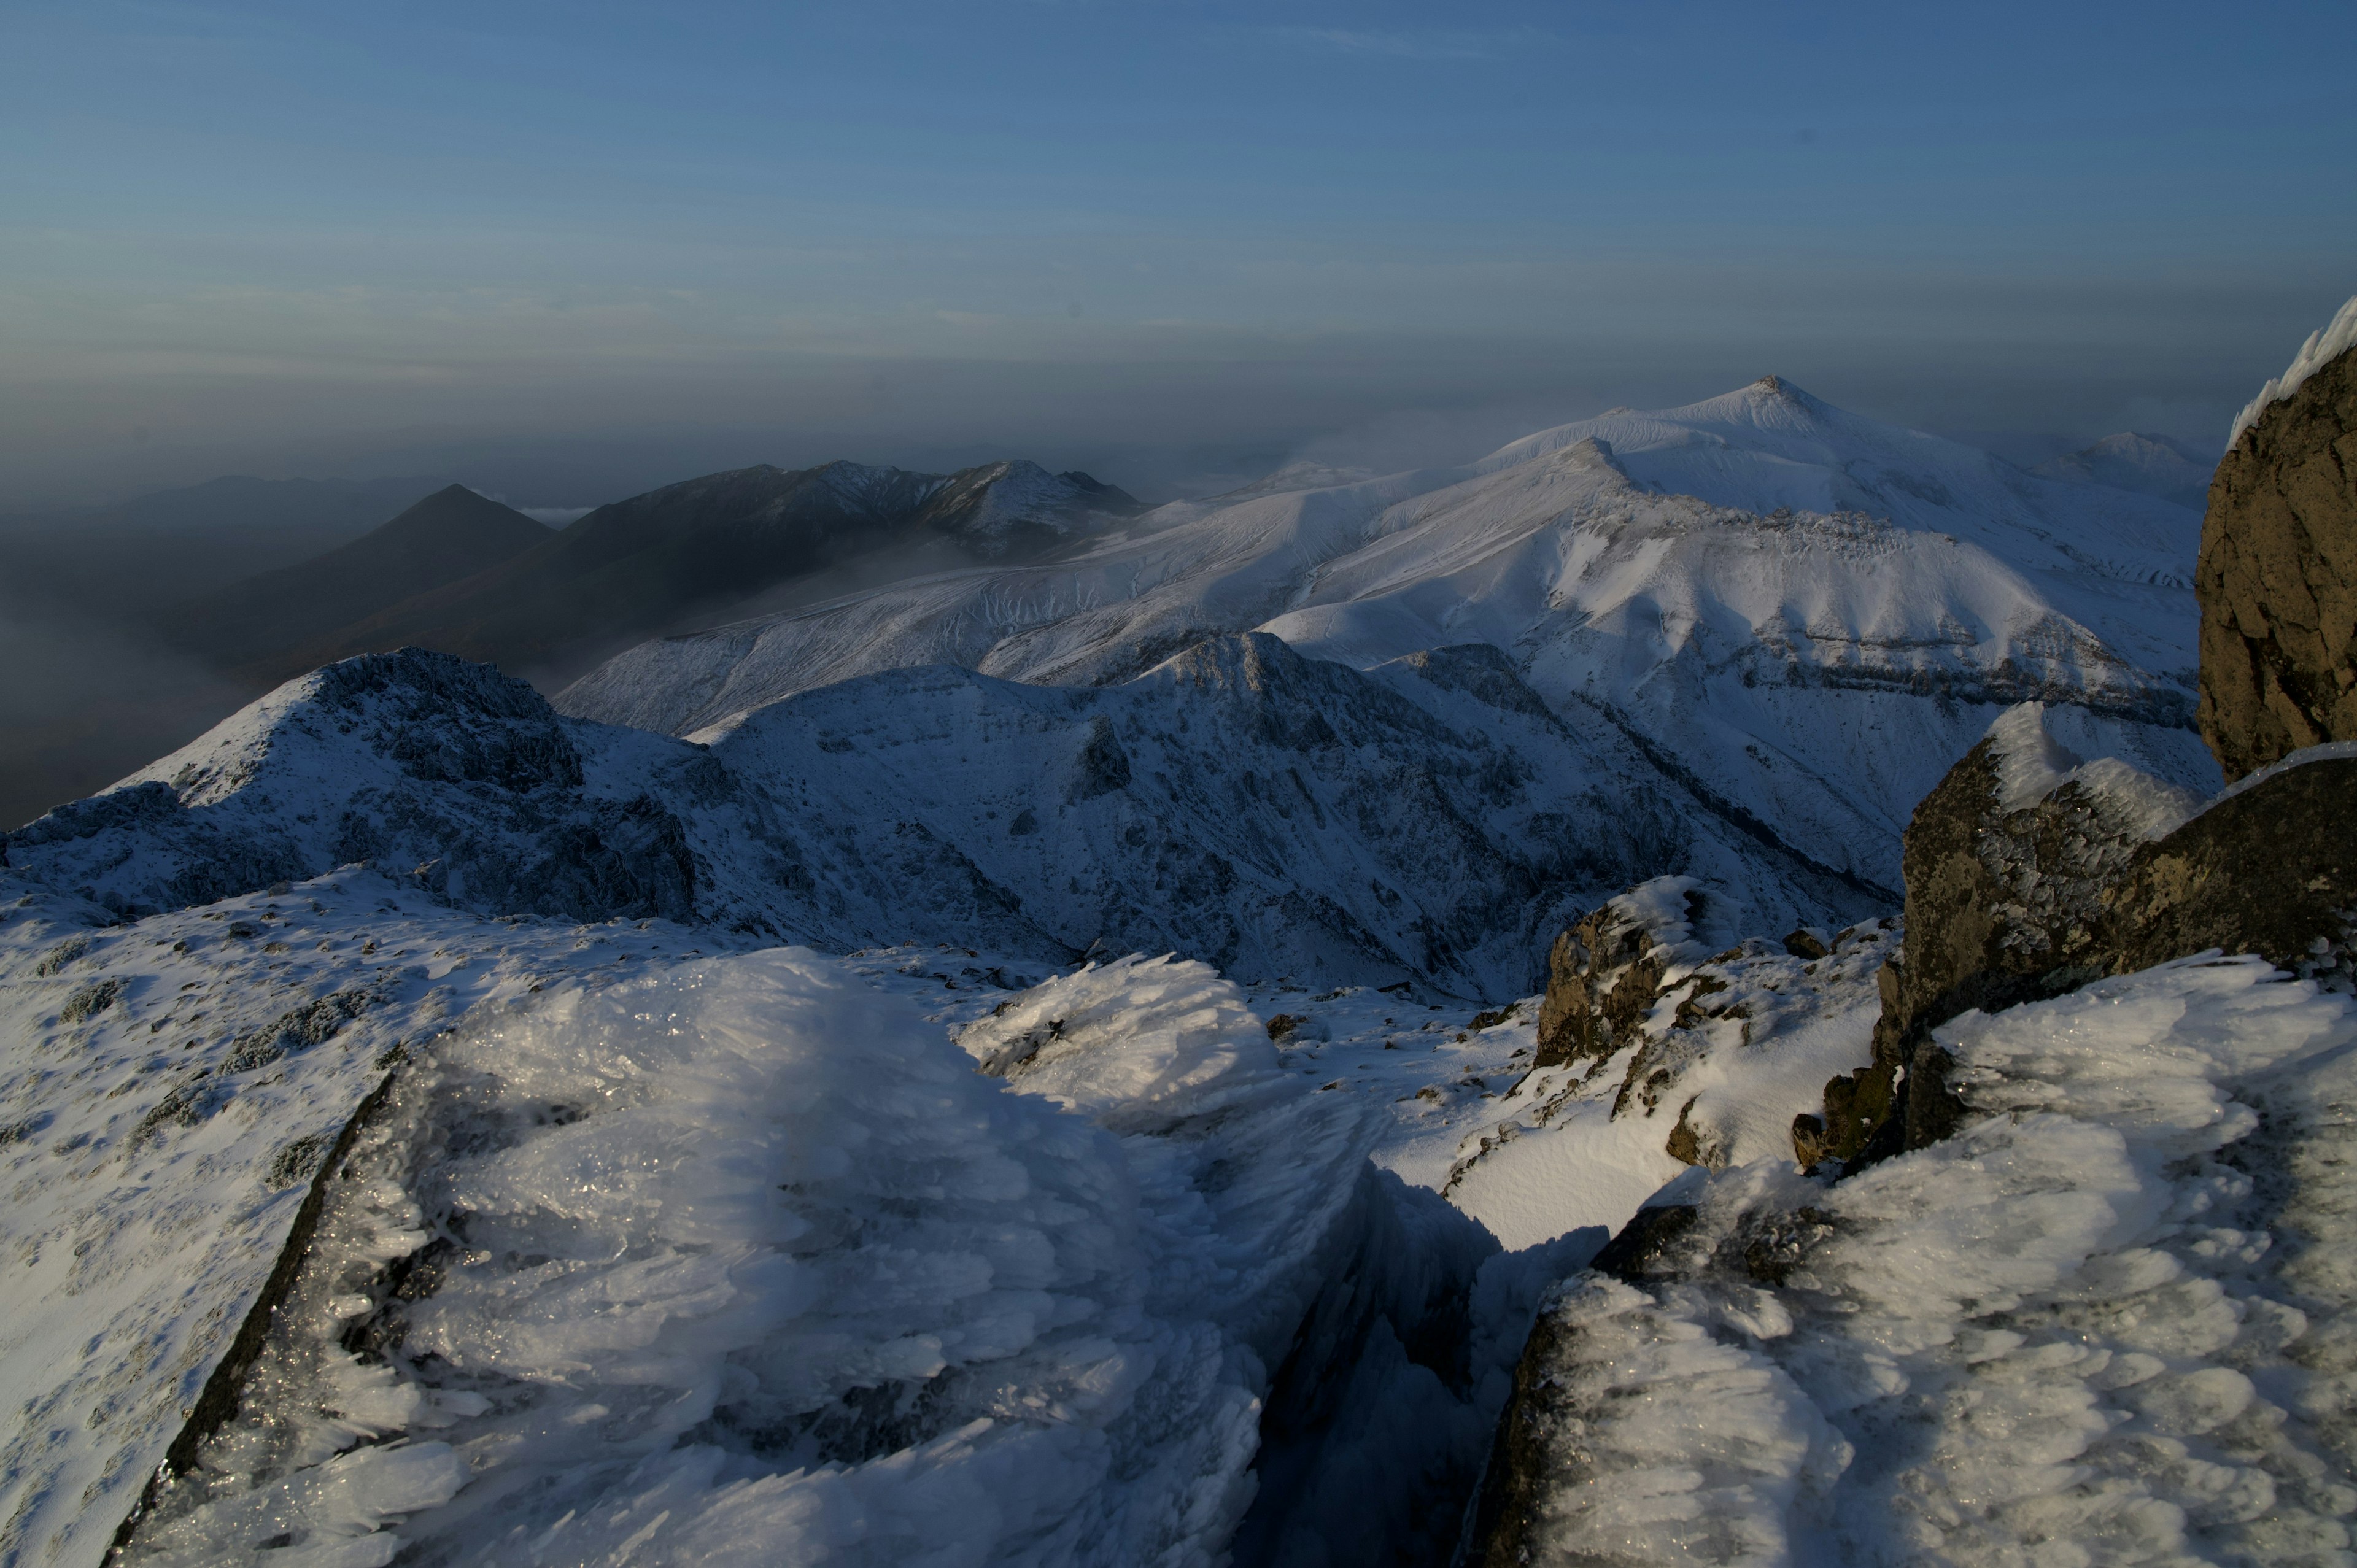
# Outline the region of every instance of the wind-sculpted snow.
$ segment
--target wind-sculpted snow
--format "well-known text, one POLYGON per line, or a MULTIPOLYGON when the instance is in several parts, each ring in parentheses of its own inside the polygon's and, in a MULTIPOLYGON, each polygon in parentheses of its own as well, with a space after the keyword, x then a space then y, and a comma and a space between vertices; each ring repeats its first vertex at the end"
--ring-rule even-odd
POLYGON ((1656 1268, 1628 1283, 1589 1275, 1568 1285, 1534 1340, 1568 1446, 1550 1449, 1549 1488, 1518 1562, 1544 1563, 2322 1563, 2345 1561, 2357 1492, 2348 1440, 2347 1342, 2357 1323, 2357 1279, 2349 1268, 2351 1099, 2357 1091, 2357 1021, 2347 1000, 2247 960, 2202 958, 2099 983, 2072 996, 1943 1026, 1965 1102, 1985 1118, 1953 1139, 1825 1186, 1770 1161, 1680 1184, 1699 1213, 1656 1268))
MULTIPOLYGON (((1218 1563, 1246 1516, 1273 1373, 1343 1331, 1415 1343, 1433 1302, 1463 1303, 1492 1243, 1459 1218, 1408 1207, 1363 1162, 1378 1123, 1358 1098, 1318 1095, 1286 1075, 1238 992, 1202 966, 1128 962, 1069 976, 965 1028, 969 1049, 1040 1012, 1070 1013, 1085 1116, 1058 1109, 1071 1095, 979 1073, 934 1020, 817 954, 780 950, 679 964, 600 991, 560 988, 418 1052, 356 1138, 234 1420, 211 1438, 139 1522, 127 1562, 211 1564, 276 1548, 338 1563, 387 1563, 401 1550, 445 1563, 1218 1563)), ((1394 1506, 1287 1493, 1296 1526, 1431 1505, 1431 1472, 1454 1467, 1458 1499, 1501 1391, 1493 1344, 1455 1374, 1489 1373, 1458 1391, 1402 1354, 1354 1376, 1361 1398, 1417 1398, 1433 1429, 1384 1434, 1394 1506)), ((1495 1273, 1480 1287, 1488 1335, 1511 1346, 1532 1270, 1495 1273)))
POLYGON ((352 872, 291 889, 118 926, 108 909, 0 874, 0 1257, 8 1261, 0 1307, 0 1563, 95 1563, 180 1432, 221 1417, 230 1387, 220 1371, 302 1217, 315 1176, 400 1049, 415 1047, 472 1005, 522 998, 541 979, 584 969, 602 980, 656 950, 690 951, 700 939, 662 922, 594 930, 541 920, 490 921, 444 908, 375 874, 352 872), (107 1001, 84 1012, 70 1004, 97 990, 107 1001))
POLYGON ((1558 718, 1490 648, 1438 650, 1371 673, 1306 659, 1259 635, 1203 645, 1122 686, 1081 690, 1033 687, 945 667, 881 673, 770 705, 705 745, 557 716, 525 685, 448 657, 413 650, 351 660, 291 683, 112 791, 53 812, 4 842, 9 866, 123 914, 169 909, 367 862, 447 904, 484 913, 675 918, 841 950, 914 938, 1068 962, 1090 951, 1174 951, 1252 978, 1386 983, 1414 977, 1475 996, 1523 991, 1550 923, 1632 881, 1671 871, 1699 876, 1763 924, 1854 918, 1878 891, 1782 847, 1754 821, 1695 790, 1594 715, 1585 729, 1558 718))
POLYGON ((1619 413, 1527 437, 1473 467, 1372 478, 1298 472, 1213 501, 1174 503, 1064 559, 1015 569, 952 574, 630 650, 559 695, 565 712, 680 734, 702 733, 795 693, 889 667, 950 662, 1033 683, 1123 682, 1201 639, 1258 628, 1317 657, 1369 668, 1426 648, 1478 641, 1499 647, 1549 704, 1568 715, 1602 712, 1809 856, 1889 884, 1906 813, 2003 704, 2038 699, 2069 709, 2067 740, 2088 755, 2120 755, 2179 785, 2214 786, 2214 768, 2191 731, 2194 607, 2190 586, 2200 520, 2190 509, 2120 489, 2039 478, 1972 448, 1846 414, 1773 379, 1707 403, 1653 414, 1619 413))

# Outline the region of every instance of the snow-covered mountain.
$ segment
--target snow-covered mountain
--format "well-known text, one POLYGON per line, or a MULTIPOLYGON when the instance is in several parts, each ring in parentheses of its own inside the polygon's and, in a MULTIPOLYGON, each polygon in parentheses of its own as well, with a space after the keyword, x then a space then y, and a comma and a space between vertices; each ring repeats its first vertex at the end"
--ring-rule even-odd
POLYGON ((2066 483, 2099 485, 2145 494, 2198 510, 2203 503, 2215 464, 2197 460, 2169 438, 2134 433, 2118 433, 2103 438, 2080 450, 2042 462, 2030 470, 2035 475, 2066 483))
POLYGON ((683 735, 717 731, 779 698, 879 669, 951 663, 1025 682, 1070 685, 1125 681, 1205 637, 1260 628, 1315 657, 1370 668, 1426 648, 1477 641, 1498 647, 1555 713, 1601 713, 1808 856, 1889 886, 1906 812, 2005 703, 2034 697, 2059 707, 2058 726, 2080 751, 2122 755, 2175 782, 2214 785, 2214 768, 2191 730, 2196 514, 2147 495, 2037 478, 1971 447, 1846 413, 1773 377, 1706 403, 1655 413, 1620 412, 1525 437, 1469 467, 1360 478, 1299 467, 1224 498, 1168 505, 1051 563, 941 574, 790 613, 640 645, 605 663, 555 699, 565 713, 683 735))
POLYGON ((1125 683, 1091 690, 1032 687, 945 666, 878 673, 770 704, 703 744, 559 716, 530 687, 480 665, 419 650, 351 660, 291 683, 107 793, 55 811, 0 843, 8 865, 135 918, 370 861, 440 902, 492 915, 687 919, 839 950, 909 939, 987 948, 1052 964, 1094 951, 1176 951, 1246 977, 1383 984, 1412 981, 1473 996, 1522 993, 1553 928, 1629 882, 1672 872, 1698 877, 1754 929, 1853 918, 1889 902, 1887 893, 1795 853, 1594 713, 1570 721, 1540 701, 1497 650, 1479 644, 1415 655, 1367 672, 1305 658, 1274 637, 1253 634, 1207 642, 1125 683))

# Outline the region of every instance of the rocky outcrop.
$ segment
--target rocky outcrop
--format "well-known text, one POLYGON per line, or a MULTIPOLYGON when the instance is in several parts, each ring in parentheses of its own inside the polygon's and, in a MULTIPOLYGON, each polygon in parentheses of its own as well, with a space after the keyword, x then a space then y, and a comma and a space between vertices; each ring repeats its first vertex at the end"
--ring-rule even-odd
POLYGON ((1869 1067, 1828 1084, 1824 1113, 1795 1123, 1795 1149, 1805 1165, 1879 1157, 1945 1134, 1952 1116, 1933 1059, 1921 1058, 1933 1027, 1971 1008, 1993 1009, 2059 993, 2111 969, 2100 940, 2104 894, 2122 876, 2140 844, 2180 822, 2197 803, 2193 798, 2110 758, 2085 764, 2048 735, 2040 703, 2012 707, 1916 808, 1905 837, 1905 945, 1878 973, 1883 1002, 1869 1067))
POLYGON ((2102 941, 2111 972, 2128 972, 2208 949, 2264 956, 2278 967, 2305 974, 2347 970, 2349 934, 2357 908, 2357 757, 2294 757, 2214 802, 2172 833, 2137 853, 2121 881, 2106 893, 2102 941))
MULTIPOLYGON (((1603 1061, 1641 1038, 1640 1023, 1666 993, 1665 980, 1704 909, 1704 897, 1691 878, 1661 878, 1604 904, 1556 936, 1550 951, 1547 983, 1536 1028, 1534 1069, 1603 1061)), ((1702 950, 1683 955, 1689 969, 1702 950)))
POLYGON ((2201 602, 2200 727, 2230 779, 2236 779, 2301 747, 2357 737, 2357 349, 2350 349, 2318 369, 2285 400, 2267 406, 2222 458, 2211 487, 2195 585, 2201 602))
POLYGON ((2028 707, 2010 711, 1919 807, 1908 832, 1906 944, 1878 976, 1883 999, 1871 1066, 1827 1084, 1824 1113, 1795 1121, 1795 1155, 1804 1165, 1868 1162, 1939 1141, 1955 1129, 1960 1105, 1945 1089, 1947 1058, 1932 1031, 1971 1008, 1990 1012, 2210 950, 2256 956, 2305 974, 2348 968, 2348 935, 2357 918, 2357 848, 2343 825, 2357 819, 2357 757, 2310 752, 2255 778, 2205 807, 2113 760, 2054 769, 2059 752, 2028 707))

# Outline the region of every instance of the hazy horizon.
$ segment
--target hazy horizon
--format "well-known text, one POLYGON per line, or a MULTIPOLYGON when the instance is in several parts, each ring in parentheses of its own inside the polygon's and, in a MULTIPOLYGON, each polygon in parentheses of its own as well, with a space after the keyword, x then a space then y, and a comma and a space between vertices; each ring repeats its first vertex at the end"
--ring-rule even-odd
POLYGON ((566 9, 427 5, 368 16, 242 1, 199 9, 28 3, 0 22, 0 512, 88 504, 210 478, 448 474, 530 507, 576 508, 713 467, 845 457, 927 468, 1017 454, 1160 496, 1311 453, 1448 454, 1608 407, 1684 403, 1777 372, 1856 412, 2006 449, 2141 430, 2220 446, 2231 415, 2357 285, 2357 218, 2340 164, 2357 120, 2338 79, 2357 20, 2327 6, 2255 6, 2222 32, 2209 10, 2000 8, 1925 17, 1877 9, 1465 7, 1025 5, 566 9))

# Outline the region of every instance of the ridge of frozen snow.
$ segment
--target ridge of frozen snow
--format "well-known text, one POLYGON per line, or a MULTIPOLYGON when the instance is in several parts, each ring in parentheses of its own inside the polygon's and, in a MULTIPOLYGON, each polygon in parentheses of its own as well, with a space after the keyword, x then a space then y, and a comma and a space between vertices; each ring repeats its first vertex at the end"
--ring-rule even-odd
POLYGON ((2257 395, 2240 412, 2231 426, 2227 446, 2231 449, 2244 431, 2255 424, 2272 403, 2288 399, 2316 372, 2357 344, 2357 295, 2345 302, 2325 327, 2310 334, 2286 371, 2264 385, 2257 395))
POLYGON ((2332 741, 2298 749, 2232 783, 2206 802, 2203 809, 2236 796, 2293 768, 2319 762, 2357 758, 2357 741, 2332 741))
POLYGON ((2201 797, 2148 775, 2115 757, 2086 760, 2054 738, 2047 727, 2045 703, 2018 703, 1994 719, 1987 733, 1998 775, 1999 805, 2007 812, 2025 810, 2072 782, 2104 800, 2125 830, 2147 841, 2161 838, 2204 808, 2201 797))

